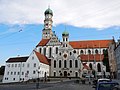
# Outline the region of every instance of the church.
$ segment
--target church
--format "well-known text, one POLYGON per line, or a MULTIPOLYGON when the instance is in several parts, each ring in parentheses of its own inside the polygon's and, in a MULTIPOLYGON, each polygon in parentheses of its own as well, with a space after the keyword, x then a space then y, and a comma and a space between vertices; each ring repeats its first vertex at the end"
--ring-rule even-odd
POLYGON ((61 41, 59 40, 57 35, 52 30, 53 19, 52 21, 53 13, 52 11, 49 7, 44 13, 45 17, 44 22, 44 27, 42 31, 42 38, 36 47, 31 53, 29 56, 21 57, 15 57, 9 58, 6 62, 5 72, 4 74, 3 83, 13 82, 17 82, 26 81, 30 79, 43 78, 48 76, 51 77, 72 77, 82 77, 89 74, 90 75, 96 77, 93 75, 93 71, 96 72, 96 76, 102 76, 103 74, 107 75, 111 74, 106 70, 106 66, 103 64, 104 54, 103 56, 104 52, 108 49, 110 43, 114 42, 113 41, 112 39, 108 40, 95 40, 75 41, 71 41, 69 40, 70 34, 65 30, 62 34, 62 39, 61 41))

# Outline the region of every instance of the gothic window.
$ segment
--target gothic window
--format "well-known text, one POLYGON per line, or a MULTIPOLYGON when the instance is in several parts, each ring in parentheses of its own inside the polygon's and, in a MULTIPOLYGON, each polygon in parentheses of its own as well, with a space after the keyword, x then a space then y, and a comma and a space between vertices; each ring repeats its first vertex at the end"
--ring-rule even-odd
POLYGON ((72 68, 72 60, 70 60, 70 68, 72 68))
POLYGON ((90 62, 89 66, 92 71, 92 64, 90 62))
POLYGON ((52 55, 52 48, 50 46, 49 51, 49 57, 53 56, 52 55))
POLYGON ((63 40, 64 41, 65 41, 64 37, 63 40))
POLYGON ((61 52, 59 54, 61 57, 61 52))
POLYGON ((59 60, 59 68, 61 68, 61 60, 59 60))
POLYGON ((97 65, 98 72, 101 72, 101 66, 99 62, 97 65))
POLYGON ((56 47, 56 54, 58 54, 58 47, 56 47))
POLYGON ((78 66, 78 62, 79 61, 75 60, 75 68, 79 67, 78 66))
POLYGON ((96 48, 95 53, 96 54, 98 54, 98 50, 96 48))
POLYGON ((46 48, 44 48, 44 53, 42 54, 46 55, 46 48))
POLYGON ((81 49, 80 54, 83 54, 83 50, 82 51, 81 49))
POLYGON ((56 60, 54 60, 54 68, 56 68, 56 60))
POLYGON ((41 47, 39 50, 40 54, 42 51, 41 47))
POLYGON ((88 54, 91 54, 91 52, 92 51, 88 50, 88 54))
POLYGON ((68 61, 64 60, 64 68, 67 68, 67 62, 68 61))

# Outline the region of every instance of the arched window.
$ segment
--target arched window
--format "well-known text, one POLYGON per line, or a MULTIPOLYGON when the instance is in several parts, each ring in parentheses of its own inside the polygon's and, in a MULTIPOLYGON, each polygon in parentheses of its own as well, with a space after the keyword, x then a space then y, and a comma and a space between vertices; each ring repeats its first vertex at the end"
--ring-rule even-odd
POLYGON ((67 62, 68 61, 64 60, 64 68, 67 68, 67 62))
POLYGON ((68 41, 67 37, 66 40, 67 41, 68 41))
POLYGON ((45 52, 42 54, 46 55, 46 48, 45 47, 43 51, 45 52))
POLYGON ((72 54, 72 52, 70 52, 70 57, 72 54))
POLYGON ((61 60, 59 60, 59 68, 61 68, 61 60))
POLYGON ((56 54, 58 54, 58 47, 56 47, 56 54))
POLYGON ((98 50, 96 48, 95 53, 96 54, 98 54, 98 50))
POLYGON ((70 60, 69 65, 70 63, 70 68, 72 68, 72 60, 70 60))
POLYGON ((97 65, 98 72, 101 72, 101 66, 99 62, 97 65))
POLYGON ((56 76, 56 72, 54 72, 54 78, 56 76))
POLYGON ((78 66, 78 60, 75 60, 75 68, 79 67, 78 66))
POLYGON ((49 51, 49 57, 53 56, 52 55, 52 48, 50 46, 49 51))
POLYGON ((83 54, 83 50, 82 51, 81 49, 80 54, 83 54))
POLYGON ((54 68, 56 68, 56 60, 54 60, 54 68))
POLYGON ((92 51, 88 50, 88 54, 91 54, 91 52, 92 51))
POLYGON ((75 72, 75 77, 78 77, 78 72, 75 72))
POLYGON ((89 66, 92 71, 92 64, 90 62, 89 66))
POLYGON ((42 48, 41 49, 40 47, 39 52, 42 53, 42 48))
POLYGON ((105 53, 105 49, 103 49, 103 55, 105 53))

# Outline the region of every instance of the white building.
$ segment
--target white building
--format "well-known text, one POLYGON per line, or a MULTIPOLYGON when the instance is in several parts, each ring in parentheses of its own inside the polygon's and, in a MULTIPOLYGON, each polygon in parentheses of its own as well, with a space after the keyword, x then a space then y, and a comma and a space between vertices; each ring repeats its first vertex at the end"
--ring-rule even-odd
POLYGON ((103 70, 105 74, 109 76, 109 72, 106 72, 106 66, 103 65, 102 61, 104 57, 103 52, 103 51, 107 49, 110 42, 111 44, 112 40, 98 40, 78 41, 69 41, 69 37, 70 37, 69 33, 66 31, 65 30, 62 34, 62 42, 59 41, 57 36, 56 36, 55 32, 52 31, 52 26, 53 20, 52 22, 53 13, 51 9, 49 7, 45 12, 44 28, 42 31, 42 39, 38 44, 29 57, 21 57, 11 58, 6 61, 6 64, 5 73, 3 81, 4 83, 9 82, 18 82, 22 80, 26 81, 26 80, 39 77, 44 77, 45 75, 53 77, 81 77, 83 73, 84 69, 87 69, 86 66, 88 67, 90 66, 89 70, 92 71, 94 71, 93 70, 97 72, 97 75, 102 75, 103 70))

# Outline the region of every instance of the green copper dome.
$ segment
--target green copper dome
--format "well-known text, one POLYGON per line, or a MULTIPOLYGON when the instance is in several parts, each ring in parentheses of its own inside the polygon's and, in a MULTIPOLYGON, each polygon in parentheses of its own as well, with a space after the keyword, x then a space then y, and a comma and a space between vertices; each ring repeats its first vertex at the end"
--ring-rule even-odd
POLYGON ((61 34, 64 36, 68 36, 70 34, 66 31, 65 31, 61 34))
POLYGON ((53 13, 51 9, 49 7, 45 12, 44 14, 46 15, 47 14, 51 14, 53 17, 53 13))

